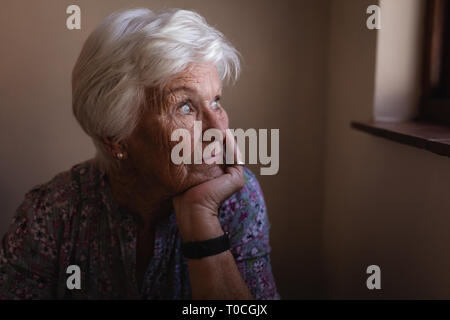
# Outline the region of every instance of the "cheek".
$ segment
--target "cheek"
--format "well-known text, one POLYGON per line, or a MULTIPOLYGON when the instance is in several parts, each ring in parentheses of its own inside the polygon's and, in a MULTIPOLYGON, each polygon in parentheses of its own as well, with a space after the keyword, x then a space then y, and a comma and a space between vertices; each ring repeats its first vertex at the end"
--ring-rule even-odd
POLYGON ((177 129, 187 129, 191 134, 191 141, 182 140, 193 147, 193 133, 194 119, 189 119, 189 117, 181 119, 178 119, 174 117, 166 117, 159 122, 158 130, 154 134, 158 137, 157 140, 158 150, 156 158, 156 162, 153 163, 155 175, 157 175, 161 183, 167 187, 170 191, 175 192, 183 191, 188 183, 189 170, 187 165, 183 164, 179 165, 174 164, 171 159, 171 153, 174 146, 180 143, 179 141, 171 141, 172 132, 177 129))
POLYGON ((170 159, 170 152, 168 160, 166 156, 167 150, 170 149, 170 133, 166 123, 157 117, 156 117, 141 124, 129 140, 129 150, 131 159, 138 172, 146 176, 153 175, 159 171, 164 171, 165 167, 170 159))
POLYGON ((229 120, 228 115, 226 111, 222 109, 219 122, 220 121, 223 128, 229 128, 229 120))
POLYGON ((191 122, 187 120, 183 119, 183 121, 174 117, 168 116, 156 117, 155 121, 149 122, 144 129, 144 133, 142 136, 145 142, 154 153, 157 153, 160 158, 170 157, 171 150, 173 146, 178 143, 175 141, 171 141, 171 138, 173 131, 179 128, 183 128, 190 131, 190 127, 193 127, 193 119, 191 122))
MULTIPOLYGON (((194 123, 195 119, 192 117, 188 117, 180 118, 172 117, 166 120, 164 128, 162 130, 164 137, 166 140, 166 148, 165 153, 170 157, 173 147, 181 143, 185 145, 193 146, 194 138, 194 123), (179 139, 171 142, 171 137, 173 132, 178 129, 187 130, 190 134, 191 140, 189 141, 185 139, 179 139)), ((173 164, 172 162, 169 163, 173 164)))

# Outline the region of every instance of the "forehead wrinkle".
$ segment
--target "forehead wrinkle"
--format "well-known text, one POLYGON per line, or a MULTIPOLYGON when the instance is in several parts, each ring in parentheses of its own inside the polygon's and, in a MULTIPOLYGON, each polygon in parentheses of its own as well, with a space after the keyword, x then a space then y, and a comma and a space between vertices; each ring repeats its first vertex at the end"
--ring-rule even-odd
POLYGON ((194 93, 201 96, 203 91, 208 91, 208 95, 212 93, 214 95, 221 94, 222 90, 222 83, 218 77, 217 70, 214 66, 213 69, 216 72, 212 72, 210 67, 206 68, 204 66, 196 67, 191 66, 184 72, 173 78, 171 84, 167 90, 166 95, 174 94, 180 91, 184 91, 190 93, 194 93), (206 89, 202 91, 202 85, 206 89))
POLYGON ((175 95, 179 92, 182 94, 184 94, 187 92, 195 92, 196 90, 190 87, 184 86, 181 86, 170 89, 166 92, 165 96, 166 98, 170 96, 174 96, 175 95))

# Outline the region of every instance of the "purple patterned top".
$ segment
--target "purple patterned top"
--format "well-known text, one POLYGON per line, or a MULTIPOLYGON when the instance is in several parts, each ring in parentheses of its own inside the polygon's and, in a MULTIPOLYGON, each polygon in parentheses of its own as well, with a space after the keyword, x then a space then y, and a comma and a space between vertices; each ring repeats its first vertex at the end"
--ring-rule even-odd
MULTIPOLYGON (((106 176, 96 169, 93 159, 74 166, 71 170, 61 173, 48 182, 32 189, 16 212, 9 230, 3 239, 0 252, 0 298, 7 299, 191 299, 187 262, 180 252, 181 238, 179 234, 174 213, 156 227, 154 251, 139 292, 135 275, 137 227, 133 216, 121 213, 112 196, 106 176), (70 274, 66 273, 68 265, 78 265, 81 271, 81 289, 68 290, 66 282, 70 274)), ((253 296, 257 299, 279 299, 270 265, 269 227, 263 195, 256 178, 249 170, 245 169, 245 187, 225 201, 219 211, 219 218, 224 231, 229 233, 232 253, 239 269, 253 296)))

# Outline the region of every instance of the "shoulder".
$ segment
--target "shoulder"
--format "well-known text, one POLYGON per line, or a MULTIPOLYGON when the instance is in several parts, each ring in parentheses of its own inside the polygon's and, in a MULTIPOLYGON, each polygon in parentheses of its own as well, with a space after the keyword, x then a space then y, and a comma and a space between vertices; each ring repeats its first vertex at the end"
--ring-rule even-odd
POLYGON ((44 183, 37 185, 25 194, 25 198, 19 209, 22 211, 30 211, 38 213, 45 216, 51 216, 64 214, 66 209, 70 206, 75 204, 83 191, 89 191, 84 189, 88 189, 92 188, 92 176, 95 172, 92 161, 86 161, 75 165, 70 169, 56 175, 50 180, 44 183))
POLYGON ((252 257, 267 254, 270 250, 268 239, 270 224, 268 219, 266 206, 262 190, 256 177, 248 168, 244 169, 245 184, 243 188, 234 194, 223 203, 219 211, 219 216, 221 220, 224 231, 229 233, 233 254, 238 258, 252 257))
MULTIPOLYGON (((30 191, 26 193, 24 199, 16 211, 10 227, 10 231, 14 231, 23 230, 23 236, 28 234, 34 237, 35 240, 40 240, 40 237, 51 237, 52 243, 63 228, 65 224, 71 221, 71 217, 82 199, 82 189, 92 189, 92 177, 83 177, 84 174, 94 174, 91 161, 87 161, 76 165, 70 169, 54 176, 51 180, 33 187, 30 191)), ((86 194, 95 194, 95 192, 89 192, 86 194)))

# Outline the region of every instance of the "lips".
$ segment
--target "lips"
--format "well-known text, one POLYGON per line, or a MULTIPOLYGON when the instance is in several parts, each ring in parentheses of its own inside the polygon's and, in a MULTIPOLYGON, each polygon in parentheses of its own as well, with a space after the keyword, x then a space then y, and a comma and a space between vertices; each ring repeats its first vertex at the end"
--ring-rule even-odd
POLYGON ((206 157, 204 153, 203 156, 203 160, 206 164, 210 164, 217 163, 217 162, 222 163, 222 160, 223 148, 220 144, 219 142, 215 142, 215 148, 212 149, 210 153, 206 157))
POLYGON ((224 160, 222 158, 222 152, 221 152, 216 155, 215 152, 216 151, 213 151, 210 157, 207 157, 203 156, 203 161, 208 164, 213 164, 220 161, 220 160, 224 160))

